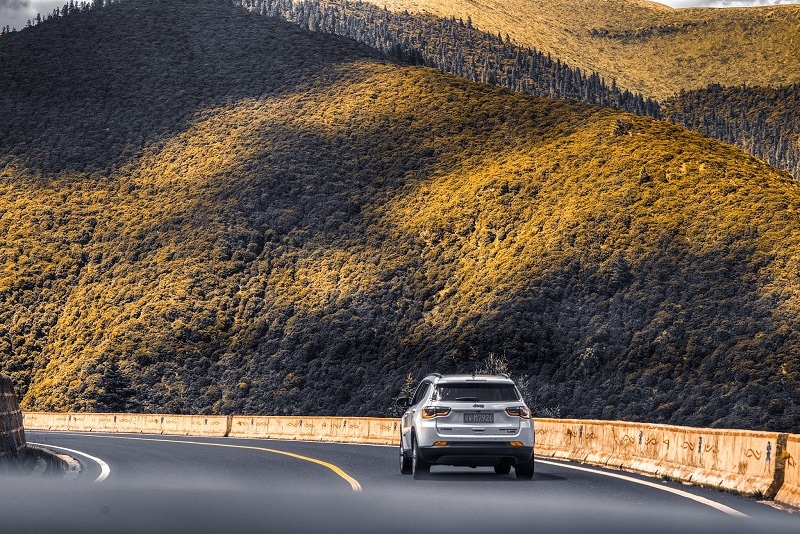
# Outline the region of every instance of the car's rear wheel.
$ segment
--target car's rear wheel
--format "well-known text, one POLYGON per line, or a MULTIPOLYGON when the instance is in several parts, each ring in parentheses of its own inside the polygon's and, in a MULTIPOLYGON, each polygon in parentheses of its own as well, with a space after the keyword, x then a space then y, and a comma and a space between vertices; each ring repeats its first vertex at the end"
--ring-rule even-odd
POLYGON ((400 470, 401 474, 405 475, 412 474, 412 459, 406 452, 403 445, 403 440, 401 434, 399 450, 400 464, 400 470))
POLYGON ((509 474, 511 470, 511 465, 506 462, 501 463, 501 464, 494 466, 494 470, 496 474, 509 474))
POLYGON ((518 463, 514 466, 515 470, 516 478, 521 479, 527 479, 529 480, 533 478, 534 470, 534 462, 532 457, 528 462, 518 463))
POLYGON ((420 479, 425 478, 429 475, 430 469, 430 464, 422 459, 420 454, 418 445, 415 436, 412 435, 412 471, 414 479, 420 479))

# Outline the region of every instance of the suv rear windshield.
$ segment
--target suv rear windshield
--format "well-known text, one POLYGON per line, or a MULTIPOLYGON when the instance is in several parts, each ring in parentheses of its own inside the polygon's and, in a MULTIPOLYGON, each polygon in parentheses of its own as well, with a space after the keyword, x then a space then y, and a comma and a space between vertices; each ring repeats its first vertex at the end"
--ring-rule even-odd
POLYGON ((433 398, 434 400, 447 401, 494 401, 496 402, 515 401, 521 400, 513 384, 493 383, 454 383, 452 384, 441 384, 437 386, 433 398))

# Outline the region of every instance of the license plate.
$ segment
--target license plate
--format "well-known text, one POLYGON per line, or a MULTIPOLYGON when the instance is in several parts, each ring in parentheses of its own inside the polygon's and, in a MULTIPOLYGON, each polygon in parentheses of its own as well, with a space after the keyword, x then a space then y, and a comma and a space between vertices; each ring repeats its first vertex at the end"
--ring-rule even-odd
POLYGON ((464 413, 464 423, 494 423, 494 413, 464 413))

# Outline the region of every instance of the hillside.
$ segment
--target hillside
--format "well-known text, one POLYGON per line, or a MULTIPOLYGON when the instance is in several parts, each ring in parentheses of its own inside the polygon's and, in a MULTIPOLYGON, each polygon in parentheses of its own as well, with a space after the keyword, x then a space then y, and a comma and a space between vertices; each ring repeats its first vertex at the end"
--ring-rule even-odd
POLYGON ((472 370, 494 357, 524 384, 536 414, 798 431, 800 390, 800 283, 796 275, 800 252, 800 190, 790 177, 731 147, 671 125, 618 111, 516 94, 424 68, 399 65, 360 45, 211 1, 128 0, 6 35, 0 45, 0 132, 0 227, 7 238, 0 250, 0 368, 12 375, 27 409, 216 413, 388 415, 409 374, 417 380, 428 371, 472 370))
POLYGON ((441 17, 469 18, 476 27, 491 33, 508 34, 513 41, 549 53, 574 67, 590 72, 597 72, 609 83, 613 78, 620 87, 660 99, 668 98, 681 90, 701 89, 711 84, 768 86, 785 85, 800 82, 800 56, 796 53, 800 45, 800 4, 752 8, 704 9, 673 9, 657 3, 640 0, 368 0, 377 5, 394 11, 425 12, 441 17))
MULTIPOLYGON (((654 98, 619 87, 613 77, 608 84, 598 73, 572 66, 548 53, 510 41, 509 35, 492 34, 475 27, 470 19, 441 18, 419 12, 393 11, 363 1, 347 2, 324 0, 237 0, 232 2, 256 13, 285 20, 315 31, 351 38, 407 63, 428 66, 475 81, 499 86, 537 96, 571 100, 629 111, 642 115, 661 118, 735 145, 749 153, 800 178, 800 144, 796 143, 796 84, 771 86, 757 87, 740 83, 734 87, 725 87, 715 82, 701 89, 683 90, 660 102, 654 98), (720 93, 729 95, 720 102, 720 93)), ((590 32, 594 37, 619 38, 628 41, 649 38, 657 30, 632 26, 616 33, 594 29, 590 32)), ((36 22, 82 12, 97 4, 71 3, 36 22)), ((673 25, 663 31, 674 31, 673 25)), ((615 9, 625 4, 612 4, 615 9)))
POLYGON ((355 39, 396 58, 412 63, 431 67, 472 80, 499 86, 537 96, 570 100, 619 109, 666 120, 732 144, 800 179, 800 147, 797 124, 797 84, 772 87, 755 87, 742 84, 729 89, 715 83, 701 89, 680 92, 662 102, 618 87, 613 81, 609 85, 596 73, 575 68, 538 50, 513 43, 507 35, 487 33, 473 26, 470 19, 440 18, 420 13, 394 12, 363 2, 323 2, 312 0, 295 3, 290 0, 264 0, 258 3, 242 3, 252 11, 293 22, 305 28, 355 39))
POLYGON ((499 86, 537 96, 571 100, 618 109, 653 117, 660 117, 659 105, 654 99, 619 88, 613 82, 608 84, 595 73, 582 71, 537 50, 512 43, 508 35, 492 34, 474 27, 469 19, 440 18, 429 15, 392 12, 367 2, 331 2, 315 0, 296 2, 289 0, 264 0, 257 3, 236 1, 250 10, 266 16, 279 18, 313 30, 351 38, 407 63, 432 67, 470 80, 499 86))
POLYGON ((703 90, 683 92, 664 102, 660 107, 665 119, 684 127, 735 145, 777 167, 789 171, 796 179, 800 179, 800 83, 776 88, 739 86, 735 87, 723 87, 719 85, 712 85, 703 90))

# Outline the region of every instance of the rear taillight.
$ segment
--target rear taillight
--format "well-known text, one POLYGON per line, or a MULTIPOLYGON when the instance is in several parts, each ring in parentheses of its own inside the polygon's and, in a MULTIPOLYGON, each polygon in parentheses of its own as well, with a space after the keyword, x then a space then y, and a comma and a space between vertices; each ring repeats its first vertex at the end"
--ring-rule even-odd
POLYGON ((422 417, 425 419, 429 419, 446 416, 450 413, 451 409, 448 407, 426 407, 422 409, 422 417))
POLYGON ((527 419, 531 418, 531 412, 527 407, 523 406, 515 407, 506 408, 506 412, 511 416, 521 417, 519 418, 527 419))

